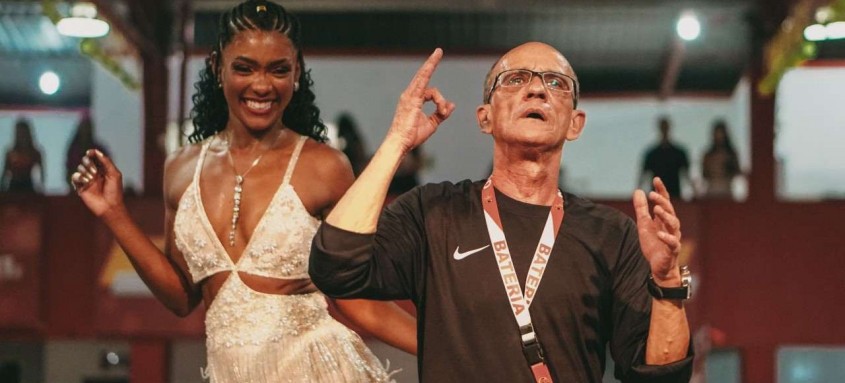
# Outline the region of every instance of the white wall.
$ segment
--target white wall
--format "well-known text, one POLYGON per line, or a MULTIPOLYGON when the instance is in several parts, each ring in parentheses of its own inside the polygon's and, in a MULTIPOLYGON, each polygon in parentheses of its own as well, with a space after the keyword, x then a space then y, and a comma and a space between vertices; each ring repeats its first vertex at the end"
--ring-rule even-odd
MULTIPOLYGON (((140 193, 143 189, 143 145, 144 139, 143 124, 143 95, 141 90, 131 90, 124 86, 119 80, 99 66, 95 65, 92 72, 92 97, 91 114, 97 136, 109 149, 112 159, 123 174, 124 187, 134 189, 140 193)), ((130 59, 125 59, 120 62, 127 71, 138 79, 142 83, 141 73, 139 63, 130 59)))
MULTIPOLYGON (((710 143, 712 125, 715 120, 724 119, 727 123, 731 138, 739 153, 741 168, 748 170, 750 162, 750 134, 747 103, 748 85, 743 81, 732 99, 704 98, 679 98, 663 101, 650 97, 608 100, 604 99, 584 99, 579 106, 587 113, 587 123, 584 133, 577 141, 566 144, 564 150, 564 161, 567 187, 577 193, 599 198, 628 198, 635 187, 641 166, 644 151, 658 140, 658 118, 666 115, 672 123, 671 138, 687 149, 693 178, 699 178, 701 158, 710 143)), ((742 199, 746 192, 737 189, 737 198, 742 199)))
POLYGON ((816 67, 794 68, 786 73, 778 88, 776 102, 776 151, 781 167, 780 171, 783 178, 779 184, 781 188, 778 193, 782 198, 803 200, 829 198, 845 198, 845 135, 845 67, 820 68, 816 67))
MULTIPOLYGON (((426 57, 325 57, 307 58, 306 64, 312 69, 312 75, 315 81, 315 93, 325 121, 335 121, 341 112, 348 111, 354 116, 363 135, 369 151, 373 153, 384 136, 392 120, 398 98, 426 57)), ((474 110, 481 102, 481 91, 486 72, 496 59, 492 57, 446 57, 439 65, 430 85, 437 87, 449 99, 455 102, 457 106, 450 119, 443 123, 436 134, 424 144, 423 150, 431 167, 421 174, 424 181, 475 179, 485 177, 492 157, 492 140, 479 132, 474 110)))

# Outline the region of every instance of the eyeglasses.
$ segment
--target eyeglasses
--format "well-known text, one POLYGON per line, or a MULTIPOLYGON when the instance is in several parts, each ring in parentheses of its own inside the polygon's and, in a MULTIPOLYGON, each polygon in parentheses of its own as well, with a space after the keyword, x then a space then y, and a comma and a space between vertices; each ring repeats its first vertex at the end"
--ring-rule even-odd
POLYGON ((533 79, 535 75, 540 76, 543 84, 546 89, 554 93, 568 94, 572 94, 574 105, 577 106, 578 94, 578 82, 572 77, 563 73, 553 72, 538 72, 526 69, 513 69, 501 72, 497 75, 487 95, 486 103, 489 103, 493 93, 497 86, 504 88, 519 88, 527 86, 533 79))

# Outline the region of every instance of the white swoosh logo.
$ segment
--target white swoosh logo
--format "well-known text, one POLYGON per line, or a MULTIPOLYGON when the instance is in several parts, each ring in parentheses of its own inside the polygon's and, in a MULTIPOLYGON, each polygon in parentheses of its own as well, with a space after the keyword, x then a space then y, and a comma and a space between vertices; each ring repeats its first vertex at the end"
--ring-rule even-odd
POLYGON ((473 254, 483 250, 490 246, 491 245, 486 245, 486 246, 468 251, 464 252, 463 253, 459 251, 459 247, 456 248, 453 254, 453 258, 456 260, 461 260, 473 254))

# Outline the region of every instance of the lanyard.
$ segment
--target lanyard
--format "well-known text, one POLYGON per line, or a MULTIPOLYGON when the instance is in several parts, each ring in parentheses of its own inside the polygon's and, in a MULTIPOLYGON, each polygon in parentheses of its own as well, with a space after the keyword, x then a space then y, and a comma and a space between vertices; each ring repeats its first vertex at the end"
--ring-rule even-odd
POLYGON ((538 383, 551 383, 552 379, 544 358, 542 349, 534 331, 530 316, 529 308, 541 281, 563 219, 563 198, 559 189, 550 211, 526 278, 524 295, 516 274, 503 229, 492 183, 492 179, 488 179, 482 190, 482 203, 485 214, 485 219, 489 235, 505 290, 514 316, 520 331, 524 354, 538 383))

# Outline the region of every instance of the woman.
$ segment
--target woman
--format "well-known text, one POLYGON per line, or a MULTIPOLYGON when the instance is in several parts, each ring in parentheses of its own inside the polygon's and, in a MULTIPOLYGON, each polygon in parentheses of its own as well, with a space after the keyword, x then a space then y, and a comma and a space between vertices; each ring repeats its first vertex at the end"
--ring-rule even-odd
POLYGON ((15 129, 14 145, 6 151, 3 171, 0 177, 0 190, 9 192, 28 193, 39 191, 33 178, 33 171, 37 170, 39 180, 38 185, 43 185, 42 156, 35 143, 32 134, 29 122, 24 119, 20 119, 16 122, 15 129))
MULTIPOLYGON (((299 22, 278 5, 264 1, 246 1, 221 17, 218 44, 207 60, 195 89, 193 114, 196 130, 189 136, 193 143, 172 155, 165 164, 164 187, 166 206, 166 249, 162 255, 128 216, 120 192, 120 173, 100 151, 88 151, 72 180, 84 202, 114 233, 140 275, 159 300, 178 315, 188 315, 202 299, 208 309, 206 316, 208 365, 204 372, 213 382, 378 382, 388 380, 388 375, 358 336, 328 316, 325 299, 307 279, 307 262, 311 240, 318 225, 353 181, 350 166, 341 153, 321 143, 325 135, 301 52, 299 22)), ((415 354, 417 325, 411 316, 392 304, 363 301, 337 301, 338 309, 356 324, 390 344, 415 354)))
POLYGON ((712 131, 712 141, 711 145, 702 158, 702 172, 705 183, 705 197, 717 199, 732 199, 732 183, 735 177, 741 175, 737 154, 728 135, 726 125, 724 121, 717 121, 714 125, 712 131))

